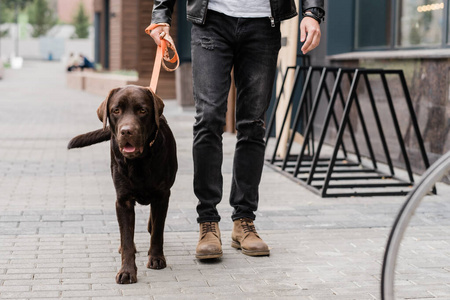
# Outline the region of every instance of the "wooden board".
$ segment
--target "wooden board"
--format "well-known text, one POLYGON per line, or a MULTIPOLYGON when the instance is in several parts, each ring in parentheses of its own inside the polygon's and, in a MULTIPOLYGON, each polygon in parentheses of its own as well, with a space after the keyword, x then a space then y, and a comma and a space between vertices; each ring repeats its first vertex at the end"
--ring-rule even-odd
MULTIPOLYGON (((299 20, 298 17, 283 21, 281 24, 282 41, 286 41, 280 50, 278 58, 278 74, 276 86, 276 95, 278 95, 283 81, 283 77, 288 66, 296 66, 296 61, 298 40, 299 20)), ((280 133, 282 123, 288 104, 294 82, 294 72, 290 71, 287 76, 284 88, 284 91, 281 97, 276 114, 276 135, 277 139, 281 135, 280 144, 277 151, 278 155, 284 158, 286 150, 289 133, 289 126, 287 126, 291 121, 291 110, 288 116, 283 132, 280 133)), ((297 0, 296 5, 298 10, 299 5, 299 1, 297 0)))

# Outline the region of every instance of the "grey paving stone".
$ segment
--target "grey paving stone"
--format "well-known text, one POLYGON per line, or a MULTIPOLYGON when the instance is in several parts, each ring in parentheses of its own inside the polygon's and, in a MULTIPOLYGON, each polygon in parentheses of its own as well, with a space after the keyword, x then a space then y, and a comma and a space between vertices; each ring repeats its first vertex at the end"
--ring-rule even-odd
POLYGON ((118 296, 120 295, 120 291, 116 290, 98 290, 78 291, 80 290, 73 291, 67 290, 69 291, 62 291, 62 293, 61 297, 64 298, 69 298, 90 297, 95 297, 114 296, 118 296))
POLYGON ((60 292, 56 291, 32 291, 28 292, 6 292, 1 294, 1 298, 4 299, 40 299, 59 298, 60 296, 60 292))
POLYGON ((29 291, 31 289, 27 286, 0 286, 0 293, 15 292, 29 291))
POLYGON ((204 293, 193 295, 187 295, 183 294, 181 297, 180 294, 170 294, 170 292, 163 295, 155 295, 153 298, 156 300, 175 300, 180 299, 180 297, 187 300, 201 300, 218 299, 218 296, 213 293, 204 293))

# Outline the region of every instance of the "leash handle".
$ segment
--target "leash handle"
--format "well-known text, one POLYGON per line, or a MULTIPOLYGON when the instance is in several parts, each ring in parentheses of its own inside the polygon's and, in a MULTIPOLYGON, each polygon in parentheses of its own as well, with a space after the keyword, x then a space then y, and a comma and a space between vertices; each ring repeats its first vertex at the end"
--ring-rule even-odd
MULTIPOLYGON (((150 88, 155 94, 157 86, 161 67, 162 66, 167 71, 171 72, 176 70, 179 65, 179 59, 177 51, 172 39, 165 36, 161 38, 161 42, 157 49, 156 54, 152 75, 150 83, 150 88), (172 64, 176 63, 176 66, 172 68, 168 67, 166 62, 172 63, 172 64), (171 58, 168 49, 169 48, 173 51, 173 55, 171 58)), ((146 28, 145 31, 149 36, 152 30, 160 26, 166 26, 166 24, 152 24, 146 28)))

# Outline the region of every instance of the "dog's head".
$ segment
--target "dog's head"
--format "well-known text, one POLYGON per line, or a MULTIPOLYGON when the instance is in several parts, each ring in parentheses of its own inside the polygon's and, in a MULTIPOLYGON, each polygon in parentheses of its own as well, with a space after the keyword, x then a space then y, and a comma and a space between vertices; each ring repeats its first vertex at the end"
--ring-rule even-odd
POLYGON ((129 85, 124 87, 111 90, 108 96, 100 105, 97 110, 98 117, 102 123, 105 130, 109 120, 112 137, 116 139, 118 145, 121 153, 127 158, 134 158, 138 157, 143 153, 145 148, 155 137, 159 128, 160 120, 163 112, 164 104, 162 100, 148 88, 139 86, 129 85))

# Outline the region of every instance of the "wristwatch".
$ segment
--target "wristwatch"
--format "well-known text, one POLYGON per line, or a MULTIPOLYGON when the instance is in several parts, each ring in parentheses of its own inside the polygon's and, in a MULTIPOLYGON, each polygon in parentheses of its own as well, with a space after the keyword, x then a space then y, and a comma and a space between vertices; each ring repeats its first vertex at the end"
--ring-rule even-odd
POLYGON ((309 8, 302 13, 303 17, 310 17, 316 20, 319 24, 323 21, 324 21, 325 11, 320 8, 315 7, 313 8, 309 8))

